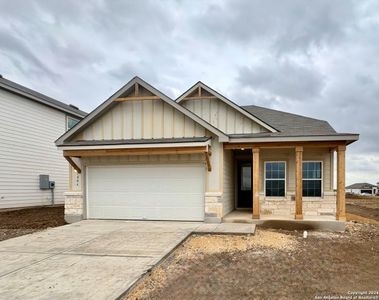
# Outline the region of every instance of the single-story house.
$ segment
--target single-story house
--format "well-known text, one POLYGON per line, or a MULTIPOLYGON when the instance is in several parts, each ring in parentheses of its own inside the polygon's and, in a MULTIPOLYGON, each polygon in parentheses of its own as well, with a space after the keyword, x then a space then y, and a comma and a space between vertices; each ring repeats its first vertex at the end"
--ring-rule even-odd
POLYGON ((347 194, 348 193, 361 195, 363 194, 374 195, 378 194, 378 186, 368 183, 354 183, 354 184, 347 186, 345 190, 347 194))
POLYGON ((70 188, 69 181, 70 166, 57 149, 54 143, 56 138, 72 127, 87 114, 72 105, 65 104, 4 78, 0 74, 0 209, 26 207, 64 203, 64 193, 70 188), (55 182, 55 189, 44 186, 41 190, 39 175, 49 175, 46 183, 55 182))
POLYGON ((346 146, 358 140, 359 134, 338 133, 325 121, 251 105, 239 106, 201 82, 195 84, 175 101, 136 76, 83 119, 79 124, 55 141, 65 157, 82 177, 81 189, 67 192, 65 211, 67 221, 72 222, 84 219, 184 220, 192 221, 221 222, 223 217, 234 210, 248 210, 255 219, 273 216, 283 216, 301 219, 305 216, 332 215, 338 220, 345 220, 345 156, 346 146), (337 155, 337 194, 333 189, 334 174, 333 169, 335 151, 337 155))

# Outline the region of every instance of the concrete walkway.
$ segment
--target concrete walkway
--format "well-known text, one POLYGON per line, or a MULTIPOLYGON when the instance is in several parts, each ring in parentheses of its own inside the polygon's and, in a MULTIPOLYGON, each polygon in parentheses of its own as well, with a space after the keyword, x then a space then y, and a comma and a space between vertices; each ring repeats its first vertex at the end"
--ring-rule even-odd
POLYGON ((73 224, 50 229, 45 231, 7 240, 0 243, 0 299, 115 299, 126 291, 131 285, 168 254, 192 232, 233 233, 254 233, 255 227, 242 224, 238 226, 207 224, 192 222, 116 221, 87 220, 73 224))

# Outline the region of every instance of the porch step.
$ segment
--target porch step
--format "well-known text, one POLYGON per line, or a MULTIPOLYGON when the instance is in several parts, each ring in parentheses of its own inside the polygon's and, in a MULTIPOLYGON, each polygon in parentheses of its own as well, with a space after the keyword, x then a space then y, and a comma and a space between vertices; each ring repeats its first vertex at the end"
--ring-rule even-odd
POLYGON ((193 231, 194 233, 201 234, 236 234, 240 235, 243 234, 254 235, 255 233, 256 225, 254 224, 245 224, 229 223, 211 224, 207 223, 203 223, 193 231))
POLYGON ((222 222, 225 223, 241 223, 250 224, 254 223, 251 212, 245 211, 238 211, 236 210, 231 212, 222 218, 222 222))
POLYGON ((250 217, 251 218, 245 217, 224 217, 223 219, 222 217, 222 222, 225 223, 240 223, 251 224, 253 223, 253 219, 250 217))

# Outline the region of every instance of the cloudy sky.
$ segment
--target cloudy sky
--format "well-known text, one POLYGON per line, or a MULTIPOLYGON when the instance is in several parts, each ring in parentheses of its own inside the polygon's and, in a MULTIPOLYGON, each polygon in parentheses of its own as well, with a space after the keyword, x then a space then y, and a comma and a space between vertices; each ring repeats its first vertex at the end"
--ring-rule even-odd
POLYGON ((288 1, 264 0, 202 1, 198 0, 156 1, 108 1, 44 0, 38 1, 0 0, 0 73, 5 77, 62 101, 74 104, 87 111, 93 109, 134 76, 138 75, 171 97, 176 97, 197 81, 201 80, 237 103, 259 105, 327 120, 339 132, 361 133, 360 141, 348 147, 347 182, 379 182, 379 1, 318 0, 312 1, 294 0, 288 1))

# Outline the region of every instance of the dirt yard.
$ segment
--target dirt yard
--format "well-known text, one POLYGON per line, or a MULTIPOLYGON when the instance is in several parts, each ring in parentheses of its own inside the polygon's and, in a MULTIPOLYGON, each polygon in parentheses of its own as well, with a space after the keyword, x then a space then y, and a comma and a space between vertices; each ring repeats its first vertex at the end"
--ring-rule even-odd
POLYGON ((347 198, 346 201, 346 211, 347 213, 374 220, 379 222, 379 197, 363 197, 359 198, 347 198))
POLYGON ((64 209, 62 205, 58 207, 47 207, 24 209, 20 210, 4 211, 0 212, 0 241, 19 236, 31 233, 45 229, 51 227, 55 227, 60 226, 65 224, 64 217, 64 209))
MULTIPOLYGON (((316 297, 348 295, 353 292, 379 291, 379 225, 362 224, 349 222, 345 233, 310 232, 305 240, 302 232, 258 229, 255 236, 197 235, 191 237, 160 265, 142 279, 124 299, 285 299, 318 299, 316 297)), ((375 298, 364 299, 379 299, 377 294, 375 298)))

